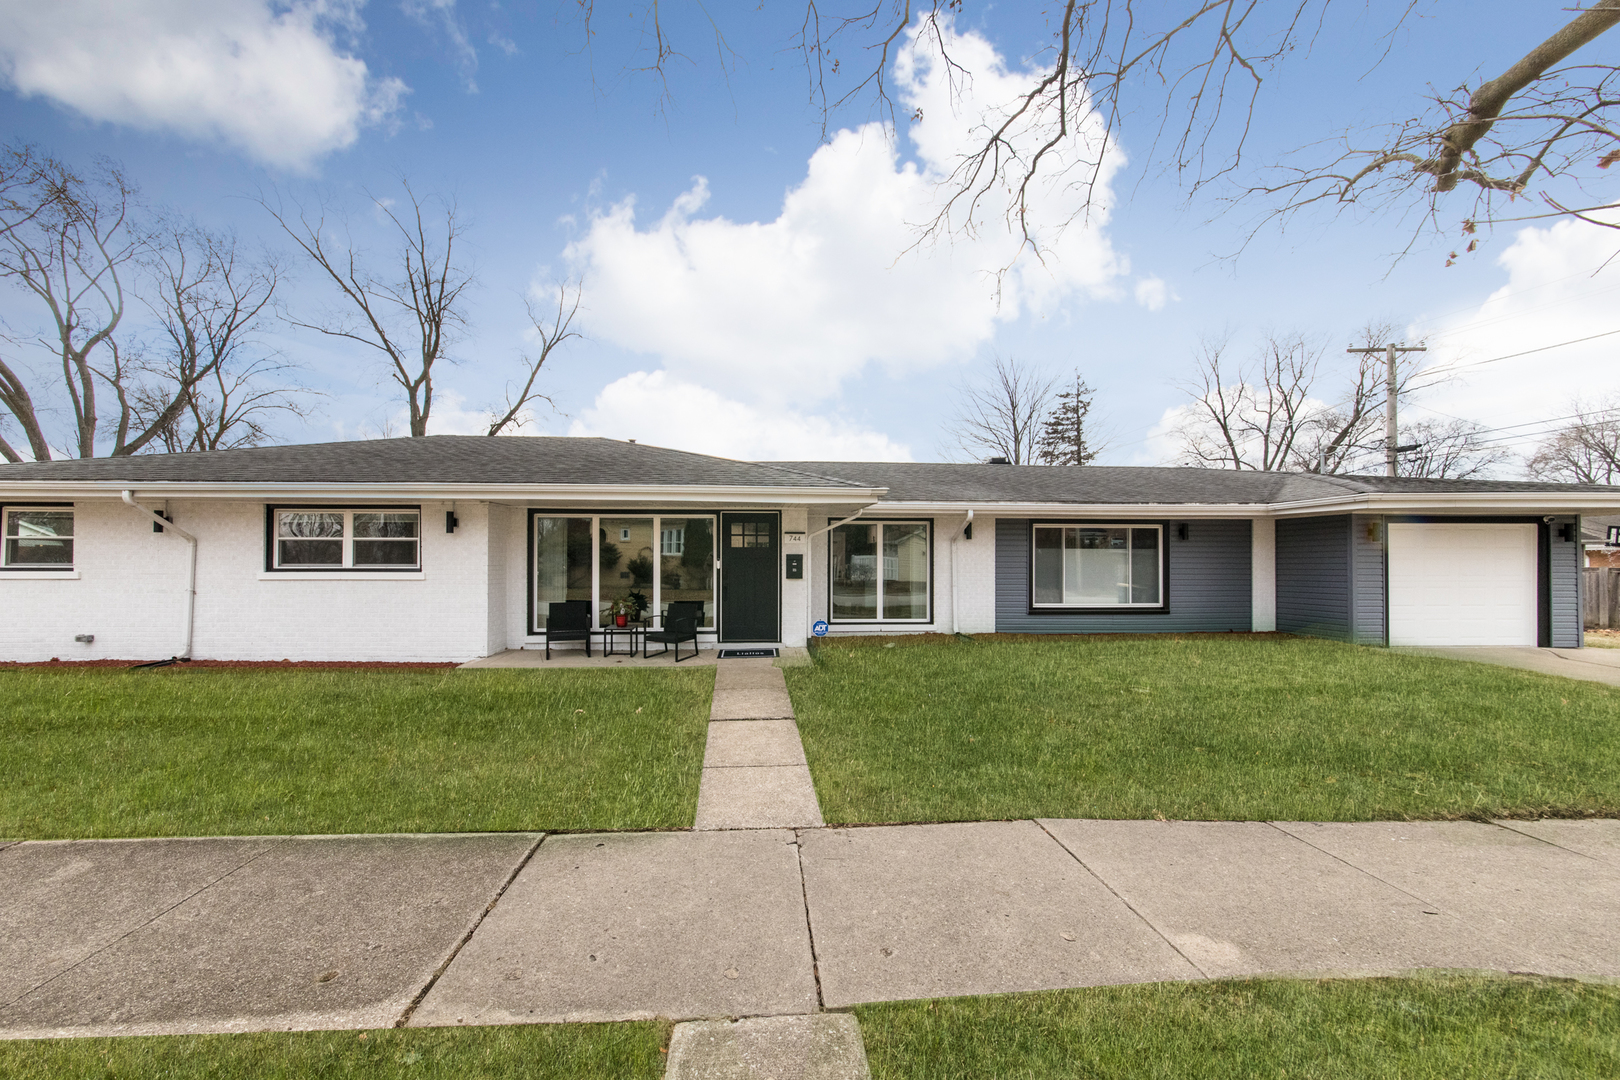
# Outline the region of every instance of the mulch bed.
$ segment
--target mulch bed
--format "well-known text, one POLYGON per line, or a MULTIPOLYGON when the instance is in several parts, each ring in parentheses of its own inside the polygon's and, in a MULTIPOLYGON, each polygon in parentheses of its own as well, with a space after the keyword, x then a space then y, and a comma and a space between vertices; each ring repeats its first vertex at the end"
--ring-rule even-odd
MULTIPOLYGON (((322 669, 409 670, 445 669, 459 667, 455 662, 414 662, 314 661, 254 661, 190 660, 176 662, 170 666, 177 668, 322 669)), ((154 661, 105 659, 77 661, 54 660, 30 663, 0 662, 0 669, 9 668, 126 668, 154 661)))

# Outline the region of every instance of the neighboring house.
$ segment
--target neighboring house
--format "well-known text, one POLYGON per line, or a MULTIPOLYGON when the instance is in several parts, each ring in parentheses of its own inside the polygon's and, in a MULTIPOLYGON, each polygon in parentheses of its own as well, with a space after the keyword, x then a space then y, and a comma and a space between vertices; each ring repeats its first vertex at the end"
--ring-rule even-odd
POLYGON ((1582 519, 1582 531, 1585 556, 1585 566, 1589 568, 1620 568, 1620 516, 1594 516, 1582 519))
POLYGON ((512 648, 540 648, 551 603, 586 599, 595 611, 636 590, 660 613, 675 599, 703 604, 703 643, 802 645, 821 621, 832 635, 916 632, 1070 633, 1282 630, 1373 644, 1580 645, 1581 515, 1620 513, 1620 487, 1348 477, 1187 469, 827 462, 750 463, 603 439, 446 436, 0 466, 0 660, 195 658, 330 660, 466 660, 512 648))

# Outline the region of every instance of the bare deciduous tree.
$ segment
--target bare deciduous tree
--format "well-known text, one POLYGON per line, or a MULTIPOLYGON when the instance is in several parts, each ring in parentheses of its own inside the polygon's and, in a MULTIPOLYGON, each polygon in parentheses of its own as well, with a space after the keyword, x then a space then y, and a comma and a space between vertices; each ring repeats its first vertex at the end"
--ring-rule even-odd
POLYGON ((1399 444, 1417 447, 1398 456, 1398 475, 1442 479, 1464 479, 1480 477, 1512 459, 1513 455, 1506 447, 1490 442, 1482 425, 1466 420, 1424 421, 1400 427, 1399 444))
POLYGON ((948 429, 963 450, 976 458, 999 457, 1014 465, 1034 463, 1044 421, 1050 409, 1055 382, 1021 366, 1017 360, 996 356, 989 378, 978 384, 965 384, 959 389, 957 412, 948 429))
POLYGON ((507 386, 503 409, 492 409, 487 435, 496 437, 508 428, 520 428, 525 422, 525 411, 530 404, 537 401, 553 404, 551 397, 533 389, 539 374, 554 350, 571 338, 582 336, 570 327, 581 303, 582 285, 559 284, 555 312, 549 315, 538 312, 532 298, 525 299, 528 315, 537 336, 539 347, 536 356, 524 355, 521 359, 527 373, 521 387, 507 386))
MULTIPOLYGON (((1229 338, 1205 339, 1197 356, 1197 374, 1183 387, 1193 404, 1179 432, 1184 463, 1233 469, 1288 470, 1333 473, 1345 470, 1370 447, 1385 409, 1383 361, 1358 353, 1351 377, 1325 392, 1318 384, 1326 357, 1326 347, 1302 334, 1267 334, 1248 363, 1231 363, 1229 338)), ((1387 337, 1387 327, 1372 326, 1362 331, 1364 339, 1377 342, 1387 337)), ((1411 371, 1398 376, 1398 397, 1412 377, 1411 371)))
MULTIPOLYGON (((100 417, 97 398, 98 356, 107 351, 127 308, 126 279, 146 240, 132 220, 136 191, 117 166, 103 160, 88 174, 77 173, 56 160, 25 147, 7 147, 0 182, 6 189, 0 199, 0 274, 34 296, 49 315, 49 332, 41 342, 55 355, 73 418, 71 450, 78 457, 94 457, 100 417)), ((23 365, 0 359, 0 399, 22 429, 34 460, 49 460, 52 454, 39 413, 38 385, 31 392, 23 365)), ((13 462, 22 460, 17 449, 0 441, 0 453, 13 462)))
POLYGON ((364 345, 384 356, 388 376, 404 393, 409 412, 410 435, 425 436, 433 403, 433 372, 465 326, 464 293, 476 280, 473 271, 458 262, 457 244, 466 229, 453 202, 419 196, 405 180, 406 206, 397 215, 389 201, 372 196, 372 203, 397 231, 399 242, 386 273, 366 265, 366 258, 347 234, 339 246, 329 239, 324 213, 293 215, 261 198, 261 204, 301 250, 337 288, 342 299, 334 316, 318 324, 289 319, 296 325, 364 345))
POLYGON ((138 365, 146 380, 117 379, 120 412, 114 454, 161 448, 169 452, 226 449, 259 444, 267 439, 266 418, 275 412, 303 417, 305 410, 298 397, 311 391, 267 379, 293 370, 264 349, 259 338, 281 280, 281 268, 273 257, 245 258, 234 235, 214 233, 186 223, 168 222, 147 260, 153 298, 147 301, 164 333, 158 359, 138 365))
POLYGON ((1576 419, 1542 443, 1528 461, 1528 471, 1534 479, 1564 482, 1611 484, 1620 482, 1620 396, 1612 396, 1598 403, 1577 400, 1571 407, 1576 419))

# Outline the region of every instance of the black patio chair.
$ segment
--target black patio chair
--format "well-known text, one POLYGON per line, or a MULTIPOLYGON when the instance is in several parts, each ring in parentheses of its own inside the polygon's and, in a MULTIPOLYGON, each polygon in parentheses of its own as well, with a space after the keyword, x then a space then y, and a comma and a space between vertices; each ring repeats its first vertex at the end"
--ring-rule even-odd
POLYGON ((703 616, 703 603, 699 601, 672 601, 663 619, 663 628, 659 630, 650 630, 644 634, 643 657, 649 658, 647 643, 652 642, 662 643, 664 647, 659 656, 669 651, 670 644, 675 646, 675 662, 679 663, 681 659, 679 646, 681 642, 690 641, 694 649, 691 659, 698 655, 697 640, 698 626, 703 616))
POLYGON ((591 656, 590 602, 585 600, 551 602, 546 622, 546 660, 550 659, 551 647, 554 642, 574 641, 584 641, 587 655, 591 656))

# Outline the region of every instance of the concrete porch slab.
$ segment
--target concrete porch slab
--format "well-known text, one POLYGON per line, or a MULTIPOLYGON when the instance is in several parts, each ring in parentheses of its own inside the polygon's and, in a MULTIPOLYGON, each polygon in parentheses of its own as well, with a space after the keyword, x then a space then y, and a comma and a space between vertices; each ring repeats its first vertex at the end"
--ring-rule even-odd
POLYGON ((1533 837, 1562 848, 1611 863, 1620 864, 1620 819, 1594 819, 1574 820, 1545 819, 1536 821, 1524 821, 1510 820, 1497 822, 1501 827, 1533 837))
POLYGON ((1213 979, 1268 974, 1390 974, 1415 968, 1436 967, 1512 970, 1524 968, 1530 956, 1505 942, 1479 936, 1471 925, 1368 875, 1266 823, 1050 820, 1040 823, 1204 973, 1213 979))
MULTIPOLYGON (((462 664, 458 669, 517 668, 530 669, 675 667, 674 650, 661 656, 655 647, 650 657, 644 659, 639 651, 634 656, 621 653, 608 657, 593 647, 593 656, 587 657, 582 649, 554 649, 548 662, 543 647, 508 650, 462 664)), ((679 667, 683 669, 695 667, 714 667, 718 661, 716 651, 712 648, 701 650, 695 658, 688 647, 683 646, 679 667)))
POLYGON ((835 1008, 863 1002, 1020 991, 1133 982, 1200 978, 1199 972, 1032 821, 817 830, 800 834, 806 891, 825 1006, 835 1008))
POLYGON ((743 721, 713 721, 709 725, 704 763, 704 768, 754 766, 804 766, 806 761, 801 739, 793 720, 747 720, 743 721))
POLYGON ((282 842, 284 838, 39 841, 12 846, 0 856, 0 1009, 148 923, 282 842))
POLYGON ((817 1004, 794 835, 786 831, 574 835, 548 838, 413 1014, 411 1026, 588 1021, 809 1013, 817 1004))
POLYGON ((286 840, 0 1011, 0 1032, 13 1037, 150 1034, 376 1027, 392 1025, 469 931, 539 838, 531 834, 295 838, 286 840))
POLYGON ((711 709, 711 720, 733 720, 793 718, 795 714, 785 684, 779 689, 725 689, 715 688, 711 709))
POLYGON ((819 828, 824 824, 808 767, 800 766, 704 767, 694 828, 699 831, 736 829, 819 828))
POLYGON ((1410 822, 1406 823, 1278 823, 1279 828, 1463 920, 1477 932, 1525 952, 1530 970, 1549 975, 1620 977, 1620 866, 1576 853, 1506 828, 1474 822, 1410 822))
POLYGON ((676 1025, 671 1039, 665 1080, 871 1080, 858 1023, 852 1014, 823 1014, 816 1015, 749 1018, 736 1021, 696 1021, 676 1025))

